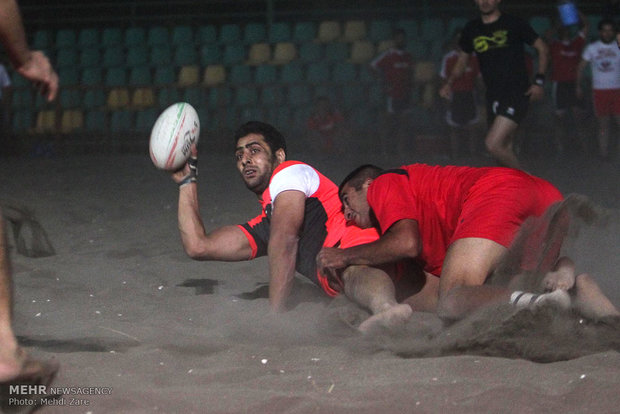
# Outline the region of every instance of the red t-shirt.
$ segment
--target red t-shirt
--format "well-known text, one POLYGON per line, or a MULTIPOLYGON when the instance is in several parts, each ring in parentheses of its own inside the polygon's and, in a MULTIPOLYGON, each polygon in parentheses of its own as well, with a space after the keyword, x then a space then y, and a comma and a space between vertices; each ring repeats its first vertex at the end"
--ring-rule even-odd
POLYGON ((317 115, 313 115, 309 118, 307 123, 308 129, 312 130, 317 131, 327 136, 332 135, 335 130, 336 126, 344 121, 344 116, 337 111, 333 111, 335 112, 330 113, 323 117, 317 115))
POLYGON ((580 31, 580 34, 567 43, 560 40, 553 40, 550 46, 550 51, 552 68, 551 75, 551 80, 558 82, 571 82, 577 80, 577 68, 580 61, 582 52, 586 42, 584 35, 580 31))
POLYGON ((408 52, 394 48, 390 48, 375 58, 370 65, 376 70, 381 71, 384 77, 388 95, 393 98, 401 99, 410 95, 412 87, 413 63, 412 55, 408 52))
MULTIPOLYGON (((472 91, 475 86, 475 81, 480 74, 477 56, 473 55, 468 59, 468 64, 463 75, 456 79, 452 85, 452 90, 455 92, 459 92, 472 91)), ((447 79, 452 72, 460 53, 454 49, 443 56, 440 72, 440 76, 444 79, 447 79)))

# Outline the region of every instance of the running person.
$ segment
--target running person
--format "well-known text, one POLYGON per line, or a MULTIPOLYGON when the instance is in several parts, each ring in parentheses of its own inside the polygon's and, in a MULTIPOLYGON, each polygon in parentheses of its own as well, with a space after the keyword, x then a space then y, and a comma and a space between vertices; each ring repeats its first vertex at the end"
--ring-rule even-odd
POLYGON ((609 146, 613 120, 620 127, 620 51, 613 42, 616 35, 616 29, 613 21, 605 19, 598 23, 599 40, 588 45, 583 52, 578 68, 577 95, 583 97, 582 83, 586 66, 590 63, 592 71, 592 82, 594 110, 599 124, 598 139, 598 148, 600 157, 605 160, 610 159, 609 146))
MULTIPOLYGON (((186 253, 192 258, 198 260, 240 261, 253 259, 260 256, 268 256, 270 274, 269 299, 273 311, 284 311, 296 270, 322 288, 327 295, 335 297, 341 290, 354 301, 376 313, 388 311, 408 316, 413 310, 426 310, 435 303, 417 302, 412 292, 404 305, 397 305, 394 283, 403 273, 390 272, 392 279, 383 270, 361 266, 351 266, 336 277, 343 285, 331 283, 316 271, 316 254, 324 247, 346 247, 378 239, 378 234, 374 229, 364 230, 346 225, 336 185, 312 167, 302 162, 286 160, 286 144, 282 135, 271 125, 254 120, 241 126, 235 135, 236 145, 235 154, 237 168, 247 188, 256 194, 262 207, 262 213, 244 224, 225 226, 207 233, 199 214, 196 180, 191 160, 183 169, 173 174, 173 179, 180 185, 178 215, 179 228, 186 253)), ((423 289, 437 291, 438 281, 431 279, 423 289)), ((409 283, 409 278, 402 277, 403 285, 409 283)))
POLYGON ((519 169, 519 162, 513 150, 514 135, 519 124, 526 115, 530 100, 540 100, 544 94, 543 88, 548 59, 548 49, 546 44, 534 31, 528 23, 519 18, 502 13, 499 9, 500 0, 475 0, 482 17, 468 22, 463 31, 460 42, 461 53, 458 61, 439 94, 448 100, 452 91, 452 85, 464 72, 469 58, 475 52, 478 58, 482 75, 487 88, 486 98, 487 102, 487 118, 489 129, 485 141, 487 149, 501 165, 519 169), (526 63, 524 48, 525 44, 533 46, 538 54, 538 69, 534 84, 530 84, 526 63))
MULTIPOLYGON (((479 168, 450 166, 444 167, 415 164, 385 171, 370 164, 360 167, 344 178, 339 191, 346 219, 363 228, 377 227, 382 235, 378 241, 345 249, 323 249, 318 258, 320 269, 334 269, 357 264, 375 265, 410 258, 416 259, 428 275, 440 276, 438 314, 444 320, 456 320, 485 305, 495 303, 512 303, 517 307, 524 307, 552 301, 566 307, 570 306, 570 298, 566 291, 576 283, 578 290, 577 301, 584 299, 582 287, 594 284, 589 276, 583 275, 575 278, 572 262, 568 259, 560 259, 546 281, 551 292, 538 295, 525 292, 514 292, 506 287, 484 284, 504 257, 520 226, 528 217, 541 215, 552 205, 562 200, 562 196, 556 188, 546 181, 515 169, 496 167, 479 168), (557 275, 565 275, 567 280, 559 284, 557 275)), ((543 261, 556 261, 566 226, 548 231, 555 236, 545 240, 550 247, 543 261)), ((618 315, 617 309, 599 293, 600 305, 594 313, 596 317, 618 315)), ((526 256, 521 266, 526 270, 533 270, 537 265, 526 256)))

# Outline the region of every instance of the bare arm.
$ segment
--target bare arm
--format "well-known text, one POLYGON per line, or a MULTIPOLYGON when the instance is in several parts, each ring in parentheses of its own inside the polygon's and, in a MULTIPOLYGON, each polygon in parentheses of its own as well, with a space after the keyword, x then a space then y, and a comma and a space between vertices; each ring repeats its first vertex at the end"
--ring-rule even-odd
POLYGON ((452 92, 451 86, 455 80, 462 76, 465 71, 466 70, 470 55, 465 52, 461 51, 459 55, 458 59, 452 71, 448 76, 444 85, 439 92, 440 96, 446 99, 450 99, 452 92))
POLYGON ((324 269, 340 269, 352 265, 367 265, 371 266, 394 262, 406 258, 415 258, 420 254, 422 246, 419 234, 418 225, 417 221, 409 219, 403 219, 393 224, 379 240, 369 243, 344 249, 334 248, 323 248, 317 257, 317 264, 318 268, 322 273, 326 273, 324 269))
MULTIPOLYGON (((536 49, 538 58, 538 67, 537 76, 542 76, 542 80, 544 83, 544 76, 547 70, 548 65, 549 61, 549 52, 548 47, 544 40, 540 37, 534 42, 533 47, 536 49)), ((534 83, 528 89, 525 94, 530 97, 530 100, 534 101, 542 99, 544 96, 544 86, 534 83)))
POLYGON ((291 190, 280 193, 274 202, 268 250, 270 273, 269 298, 271 307, 275 311, 284 311, 287 299, 290 293, 294 279, 299 238, 304 218, 306 195, 300 191, 291 190))
POLYGON ((578 67, 577 68, 576 89, 576 95, 579 99, 583 97, 583 90, 582 86, 583 78, 584 71, 589 62, 585 60, 582 58, 579 63, 578 67))

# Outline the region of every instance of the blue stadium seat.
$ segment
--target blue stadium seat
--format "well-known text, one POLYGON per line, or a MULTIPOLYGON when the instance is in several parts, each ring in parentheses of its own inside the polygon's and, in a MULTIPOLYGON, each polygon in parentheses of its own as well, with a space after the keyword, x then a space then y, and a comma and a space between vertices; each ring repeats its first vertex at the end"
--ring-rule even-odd
POLYGON ((333 42, 325 44, 324 55, 325 60, 332 61, 346 61, 349 56, 349 44, 341 42, 333 42))
POLYGON ((80 81, 81 85, 90 86, 102 85, 103 81, 103 77, 102 68, 94 66, 92 67, 87 67, 82 70, 80 81))
POLYGON ((98 48, 100 41, 100 33, 98 29, 94 28, 86 28, 79 31, 77 42, 79 47, 83 49, 86 48, 98 48))
POLYGON ((165 87, 159 89, 158 98, 158 104, 161 109, 166 108, 174 103, 179 102, 181 98, 178 89, 175 87, 165 87))
POLYGON ((151 47, 150 51, 149 60, 150 65, 157 67, 162 66, 169 65, 173 62, 172 50, 169 44, 158 44, 151 47))
POLYGON ((198 28, 196 35, 196 44, 203 45, 211 43, 215 43, 217 40, 217 29, 215 25, 203 25, 198 28))
POLYGON ((228 79, 231 84, 248 83, 252 82, 252 72, 250 67, 245 65, 235 65, 230 68, 228 79))
POLYGON ((146 43, 146 29, 142 27, 130 27, 126 29, 124 36, 124 46, 129 47, 139 46, 144 47, 146 43))
POLYGON ((266 25, 264 23, 252 22, 246 25, 244 29, 243 40, 245 44, 250 44, 263 42, 266 39, 267 33, 266 25))
POLYGON ((126 62, 127 66, 131 67, 143 65, 148 63, 149 60, 148 49, 143 45, 139 46, 132 46, 127 49, 126 58, 126 62))
POLYGON ((106 114, 104 111, 95 110, 86 112, 85 121, 85 129, 90 132, 97 132, 101 133, 101 132, 106 130, 106 114))
POLYGON ((225 106, 229 105, 232 101, 232 92, 230 88, 226 87, 220 87, 216 88, 210 88, 208 98, 208 105, 210 109, 218 109, 225 106))
POLYGON ((275 66, 269 65, 261 65, 256 67, 255 74, 255 83, 259 84, 263 84, 276 82, 277 78, 277 70, 275 66))
POLYGON ((244 61, 246 57, 246 51, 244 46, 239 43, 234 44, 228 44, 224 46, 224 50, 222 60, 222 64, 229 66, 233 65, 238 64, 244 61))
POLYGON ((37 30, 33 36, 33 40, 32 47, 38 50, 43 49, 47 49, 52 47, 53 39, 51 30, 37 30))
POLYGON ((220 29, 219 42, 223 44, 232 44, 241 41, 241 30, 239 25, 232 23, 228 23, 222 25, 220 29))
POLYGON ((198 110, 204 108, 206 105, 206 92, 204 88, 198 87, 188 87, 183 91, 182 100, 191 104, 194 108, 198 110))
POLYGON ((169 32, 167 28, 163 26, 152 26, 148 28, 147 35, 147 45, 152 46, 150 47, 165 45, 170 45, 170 36, 169 32))
POLYGON ((127 85, 127 76, 126 71, 124 67, 113 67, 108 69, 105 75, 104 82, 106 86, 118 87, 127 85))
POLYGON ((413 19, 403 19, 398 21, 395 28, 399 28, 405 31, 407 40, 414 39, 418 37, 419 27, 418 21, 413 19))
POLYGON ((305 106, 311 104, 312 100, 312 90, 310 86, 306 84, 291 85, 288 90, 288 103, 293 107, 305 106))
POLYGON ((79 58, 79 64, 82 68, 98 66, 101 64, 101 56, 100 52, 98 48, 86 48, 81 50, 79 58))
MULTIPOLYGON (((208 43, 210 44, 205 44, 200 47, 200 62, 202 66, 207 66, 213 64, 219 64, 222 60, 222 52, 221 48, 218 44, 212 43, 208 43)), ((245 56, 245 50, 242 55, 245 56)), ((241 58, 239 62, 242 60, 241 58)))
POLYGON ((18 132, 19 133, 23 132, 27 132, 32 129, 33 125, 33 120, 34 118, 31 109, 23 109, 19 110, 13 112, 12 127, 14 132, 18 132))
POLYGON ((104 67, 112 67, 123 66, 125 62, 124 47, 116 45, 118 46, 111 46, 105 49, 104 50, 102 63, 104 67))
POLYGON ((364 105, 367 101, 365 88, 362 88, 357 85, 353 85, 349 84, 345 85, 341 88, 341 101, 343 105, 346 110, 350 110, 364 105))
POLYGON ((134 86, 149 86, 153 83, 152 80, 151 68, 147 65, 139 65, 141 66, 136 66, 130 69, 129 77, 128 82, 129 80, 129 85, 134 86))
POLYGON ((443 38, 445 34, 445 30, 443 20, 439 18, 430 18, 422 20, 420 30, 420 35, 423 40, 430 40, 438 38, 443 38))
POLYGON ((306 80, 311 83, 322 83, 326 82, 330 80, 330 73, 329 66, 327 62, 322 61, 318 62, 312 63, 307 66, 306 76, 306 80))
POLYGON ((291 36, 290 25, 285 22, 277 22, 272 24, 269 30, 268 37, 268 41, 274 44, 280 42, 287 42, 291 40, 291 36))
POLYGON ((281 82, 286 83, 291 83, 300 82, 304 80, 304 71, 303 65, 299 62, 292 62, 283 66, 280 73, 280 78, 281 82))
POLYGON ((110 122, 110 132, 127 132, 133 130, 133 112, 126 110, 116 110, 111 113, 110 122))
POLYGON ((179 66, 183 66, 195 64, 199 62, 199 58, 195 48, 193 44, 179 44, 174 51, 174 61, 175 65, 179 66))
POLYGON ((59 86, 70 86, 79 84, 79 71, 76 64, 75 66, 60 67, 58 71, 59 81, 59 86))
POLYGON ((123 36, 122 29, 118 27, 107 27, 102 30, 101 43, 104 48, 112 46, 118 46, 123 44, 123 36))
POLYGON ((81 106, 86 109, 100 108, 104 106, 106 102, 105 93, 103 89, 87 89, 84 93, 81 106))
POLYGON ((307 63, 316 62, 320 61, 323 57, 323 45, 319 43, 305 43, 300 46, 299 51, 299 59, 303 62, 307 63))
POLYGON ((193 30, 191 26, 183 25, 179 25, 172 28, 172 38, 171 40, 173 45, 177 45, 181 46, 182 45, 193 44, 194 41, 193 36, 193 30))
POLYGON ((135 129, 137 132, 146 133, 150 132, 158 116, 157 108, 146 108, 142 110, 136 112, 135 129))
POLYGON ((78 56, 77 49, 72 47, 65 47, 57 51, 56 60, 56 65, 58 68, 74 66, 78 66, 78 56))
POLYGON ((357 72, 357 68, 354 64, 346 62, 336 62, 333 67, 332 72, 331 80, 335 82, 341 83, 352 82, 356 82, 358 77, 357 72))
POLYGON ((248 87, 242 86, 236 88, 234 102, 236 106, 241 108, 253 106, 257 105, 258 101, 258 92, 257 88, 253 87, 248 87))
POLYGON ((160 66, 155 69, 153 80, 154 84, 159 86, 164 85, 168 85, 172 84, 176 82, 176 74, 174 69, 170 66, 160 66))
POLYGON ((55 48, 71 48, 76 46, 77 41, 77 37, 75 31, 71 29, 60 29, 56 32, 55 41, 55 48))
POLYGON ((300 44, 313 41, 316 37, 317 33, 317 28, 314 22, 307 21, 305 22, 298 22, 294 24, 293 33, 293 41, 300 44))
POLYGON ((260 95, 260 99, 261 105, 269 106, 270 107, 280 105, 283 101, 284 97, 282 87, 278 85, 267 85, 262 88, 260 95))
POLYGON ((34 100, 32 94, 32 90, 29 88, 21 89, 15 89, 12 95, 11 100, 11 107, 13 110, 18 109, 29 108, 33 106, 34 100))
POLYGON ((544 35, 546 31, 552 27, 551 20, 546 16, 532 16, 529 21, 530 24, 536 33, 540 36, 544 35))

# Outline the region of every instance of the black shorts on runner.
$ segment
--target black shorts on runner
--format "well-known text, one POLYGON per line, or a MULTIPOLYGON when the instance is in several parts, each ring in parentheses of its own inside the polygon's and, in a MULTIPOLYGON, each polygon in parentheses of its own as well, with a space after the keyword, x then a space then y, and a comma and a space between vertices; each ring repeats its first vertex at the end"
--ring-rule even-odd
POLYGON ((524 93, 508 94, 496 94, 498 95, 487 94, 487 121, 490 126, 492 124, 496 116, 502 116, 512 120, 519 125, 525 117, 529 106, 529 97, 524 93))

